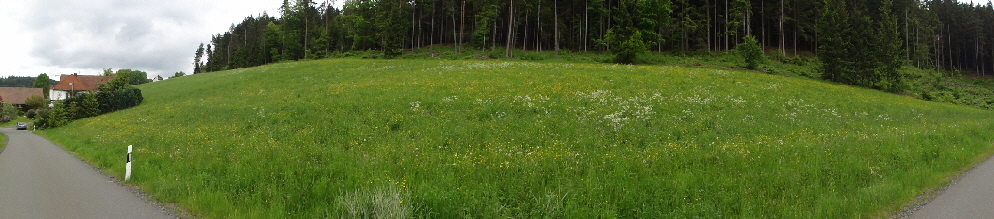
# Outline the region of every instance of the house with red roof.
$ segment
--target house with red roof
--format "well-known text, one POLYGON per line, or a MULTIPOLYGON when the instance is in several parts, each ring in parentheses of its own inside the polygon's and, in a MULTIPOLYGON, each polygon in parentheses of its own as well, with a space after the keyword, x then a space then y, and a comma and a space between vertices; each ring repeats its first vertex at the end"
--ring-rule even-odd
POLYGON ((114 76, 101 76, 81 75, 75 74, 67 75, 64 74, 60 76, 59 83, 51 86, 49 93, 49 100, 64 100, 69 97, 71 97, 79 93, 84 93, 97 92, 99 84, 112 80, 114 76))
POLYGON ((44 98, 44 90, 41 88, 10 87, 0 87, 0 101, 10 103, 16 106, 24 105, 29 97, 36 96, 40 96, 44 98))

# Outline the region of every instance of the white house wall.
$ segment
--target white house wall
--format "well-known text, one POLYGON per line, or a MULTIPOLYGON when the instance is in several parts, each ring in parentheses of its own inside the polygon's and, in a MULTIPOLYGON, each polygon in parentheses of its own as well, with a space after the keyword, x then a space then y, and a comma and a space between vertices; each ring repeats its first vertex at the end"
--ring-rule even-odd
POLYGON ((56 90, 52 89, 54 90, 50 90, 49 99, 53 101, 60 100, 64 100, 68 97, 69 93, 69 92, 61 90, 56 90))

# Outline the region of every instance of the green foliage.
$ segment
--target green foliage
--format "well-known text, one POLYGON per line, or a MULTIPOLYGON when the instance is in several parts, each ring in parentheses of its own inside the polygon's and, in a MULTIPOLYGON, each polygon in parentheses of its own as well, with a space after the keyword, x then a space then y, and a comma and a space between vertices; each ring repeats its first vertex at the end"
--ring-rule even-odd
POLYGON ((900 67, 903 43, 898 34, 896 19, 890 10, 892 6, 891 1, 885 0, 877 10, 868 10, 864 4, 847 5, 845 0, 831 0, 826 2, 824 13, 820 21, 820 32, 825 34, 818 35, 822 43, 818 50, 823 64, 823 77, 828 80, 894 92, 903 90, 903 78, 898 71, 900 67), (878 19, 875 23, 873 17, 878 19))
POLYGON ((29 119, 34 119, 38 112, 38 109, 30 109, 25 112, 25 117, 29 119))
POLYGON ((138 85, 148 83, 152 81, 148 77, 146 72, 138 70, 126 69, 119 69, 113 75, 117 78, 124 77, 122 78, 127 78, 127 83, 131 85, 138 85))
MULTIPOLYGON (((0 87, 35 87, 35 82, 38 82, 37 77, 15 76, 11 76, 7 77, 0 77, 0 87)), ((54 85, 56 81, 52 80, 47 80, 48 85, 54 85)), ((45 88, 47 89, 47 85, 45 88)), ((46 81, 41 81, 44 82, 46 81)))
POLYGON ((381 39, 380 46, 387 58, 393 58, 403 54, 404 41, 409 36, 410 26, 410 14, 407 0, 378 0, 376 4, 375 10, 377 10, 375 24, 378 31, 377 35, 381 39))
MULTIPOLYGON (((741 60, 732 52, 711 55, 658 57, 668 66, 640 66, 605 64, 492 60, 383 60, 335 59, 277 64, 176 79, 141 86, 150 98, 140 106, 40 132, 111 175, 123 176, 120 148, 105 145, 136 145, 136 170, 131 182, 165 202, 176 203, 205 218, 338 218, 395 208, 416 218, 598 218, 716 218, 739 217, 774 218, 866 218, 898 207, 922 192, 948 182, 949 175, 990 156, 994 111, 923 101, 873 90, 795 78, 726 69, 681 66, 733 66, 741 60)), ((764 66, 789 74, 790 70, 775 62, 764 66)))
POLYGON ((877 28, 875 34, 878 38, 875 49, 877 53, 876 55, 878 66, 876 70, 878 79, 874 87, 875 88, 890 92, 897 92, 905 89, 905 76, 900 74, 899 70, 904 59, 903 42, 902 38, 898 34, 897 19, 891 11, 892 4, 892 0, 883 0, 879 10, 881 20, 876 23, 877 28))
POLYGON ((99 109, 100 104, 97 98, 98 94, 80 93, 72 97, 66 99, 63 103, 66 107, 70 119, 73 120, 92 117, 102 114, 100 107, 99 109))
POLYGON ((375 49, 377 44, 377 39, 376 34, 380 33, 375 30, 376 26, 375 19, 375 6, 373 1, 347 1, 343 6, 343 10, 353 12, 350 14, 344 15, 343 20, 344 24, 352 28, 347 28, 347 33, 346 38, 352 41, 351 50, 364 50, 375 49))
POLYGON ((205 50, 204 49, 204 45, 202 42, 195 53, 194 61, 193 66, 194 64, 194 74, 201 73, 203 72, 202 66, 204 65, 202 59, 204 55, 205 50))
POLYGON ((494 39, 490 39, 492 28, 493 20, 497 18, 498 12, 498 5, 495 3, 491 3, 491 4, 484 6, 481 10, 476 16, 476 27, 473 33, 472 38, 473 45, 477 48, 482 49, 487 48, 488 42, 490 42, 494 39))
POLYGON ((47 125, 48 116, 51 112, 51 108, 44 108, 34 109, 35 113, 35 117, 32 119, 35 119, 34 126, 40 129, 44 129, 47 125))
POLYGON ((97 93, 96 98, 99 103, 99 108, 101 113, 108 113, 137 106, 143 102, 144 98, 140 89, 133 87, 128 87, 123 89, 112 91, 102 91, 97 93))
POLYGON ((642 32, 634 28, 613 28, 606 33, 606 41, 611 42, 612 47, 612 51, 615 55, 614 62, 617 63, 630 64, 635 63, 638 55, 645 52, 647 45, 642 39, 642 32))
POLYGON ((42 88, 43 92, 44 98, 48 98, 50 86, 51 84, 51 80, 46 73, 40 73, 36 78, 32 86, 34 88, 42 88))
POLYGON ((607 31, 603 44, 609 45, 613 54, 615 54, 614 62, 619 63, 630 64, 635 63, 638 58, 639 54, 647 52, 650 43, 654 42, 660 38, 655 30, 661 26, 668 17, 669 10, 668 3, 663 3, 657 1, 620 0, 613 12, 618 14, 613 19, 616 23, 607 31))
POLYGON ((48 102, 45 98, 41 96, 33 95, 25 100, 25 103, 26 109, 24 110, 37 109, 45 108, 48 102))
POLYGON ((107 82, 102 83, 98 85, 98 89, 103 92, 112 92, 123 89, 129 87, 132 80, 130 77, 131 75, 126 73, 126 74, 117 75, 113 75, 114 78, 107 82))
POLYGON ((17 118, 19 112, 18 108, 7 102, 2 102, 4 103, 0 103, 0 122, 6 123, 16 118, 17 118))
POLYGON ((41 117, 35 121, 35 126, 41 129, 54 128, 63 126, 67 124, 70 120, 70 115, 69 115, 65 105, 61 101, 57 101, 51 109, 40 110, 36 116, 37 117, 41 117))
POLYGON ((176 72, 175 71, 174 76, 172 76, 172 78, 176 78, 181 77, 186 75, 186 73, 182 71, 178 72, 176 72))
POLYGON ((751 34, 743 38, 744 43, 738 45, 736 49, 745 62, 745 67, 751 69, 755 69, 765 62, 765 56, 756 39, 751 34))
POLYGON ((282 41, 283 33, 281 27, 273 22, 269 22, 266 27, 266 35, 265 40, 266 48, 269 48, 268 53, 272 62, 278 62, 283 60, 282 52, 283 44, 283 39, 282 41))

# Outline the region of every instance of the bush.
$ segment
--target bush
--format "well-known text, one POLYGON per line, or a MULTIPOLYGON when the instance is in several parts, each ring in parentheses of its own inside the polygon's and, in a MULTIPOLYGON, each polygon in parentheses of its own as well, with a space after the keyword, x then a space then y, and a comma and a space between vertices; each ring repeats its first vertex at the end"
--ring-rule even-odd
POLYGON ((30 109, 25 112, 25 117, 29 119, 34 119, 37 114, 37 113, 39 109, 30 109))
POLYGON ((68 113, 65 108, 63 103, 60 101, 54 103, 54 107, 50 109, 39 109, 36 117, 38 117, 35 123, 35 127, 41 129, 54 128, 62 126, 68 123, 69 121, 68 113))
POLYGON ((0 122, 8 122, 16 118, 19 110, 14 106, 10 103, 4 102, 0 107, 0 122))
POLYGON ((615 56, 614 61, 615 63, 632 64, 637 60, 639 54, 645 52, 648 47, 646 43, 642 40, 642 32, 634 28, 623 28, 618 32, 608 31, 606 40, 615 44, 611 49, 615 56))
POLYGON ((64 101, 64 105, 65 105, 69 114, 69 118, 74 119, 72 120, 93 117, 101 114, 101 111, 99 107, 99 102, 97 99, 96 95, 88 93, 80 93, 72 97, 68 98, 64 101))
POLYGON ((38 109, 45 108, 47 104, 47 100, 43 97, 41 96, 35 95, 26 99, 25 104, 26 105, 28 110, 33 109, 38 109))
POLYGON ((518 58, 522 60, 539 61, 547 59, 542 53, 526 51, 519 51, 517 55, 518 58))
POLYGON ((751 34, 743 38, 745 42, 736 46, 736 49, 743 58, 745 62, 745 67, 751 69, 755 69, 765 62, 765 57, 762 50, 757 41, 751 34))
POLYGON ((140 89, 133 87, 128 87, 126 88, 110 92, 101 92, 97 93, 96 97, 101 114, 109 113, 115 111, 130 108, 139 105, 144 100, 140 89))

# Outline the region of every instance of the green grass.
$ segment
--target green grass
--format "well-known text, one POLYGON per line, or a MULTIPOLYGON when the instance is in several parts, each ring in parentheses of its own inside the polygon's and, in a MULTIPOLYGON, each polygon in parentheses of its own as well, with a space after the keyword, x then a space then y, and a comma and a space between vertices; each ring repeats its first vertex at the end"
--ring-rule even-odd
POLYGON ((431 218, 541 218, 784 217, 844 218, 889 215, 924 191, 950 182, 948 178, 994 153, 994 111, 919 100, 856 87, 743 71, 695 68, 547 62, 329 59, 315 61, 293 62, 182 77, 141 86, 146 102, 135 108, 83 120, 41 133, 107 172, 122 177, 126 145, 135 145, 133 183, 165 202, 174 202, 204 218, 426 217, 431 218))
POLYGON ((31 120, 24 117, 19 116, 14 119, 9 121, 0 123, 0 127, 4 127, 11 126, 15 125, 17 122, 26 122, 30 123, 32 122, 31 120))
POLYGON ((0 153, 2 153, 6 146, 8 142, 7 141, 7 136, 3 134, 0 134, 0 153))

